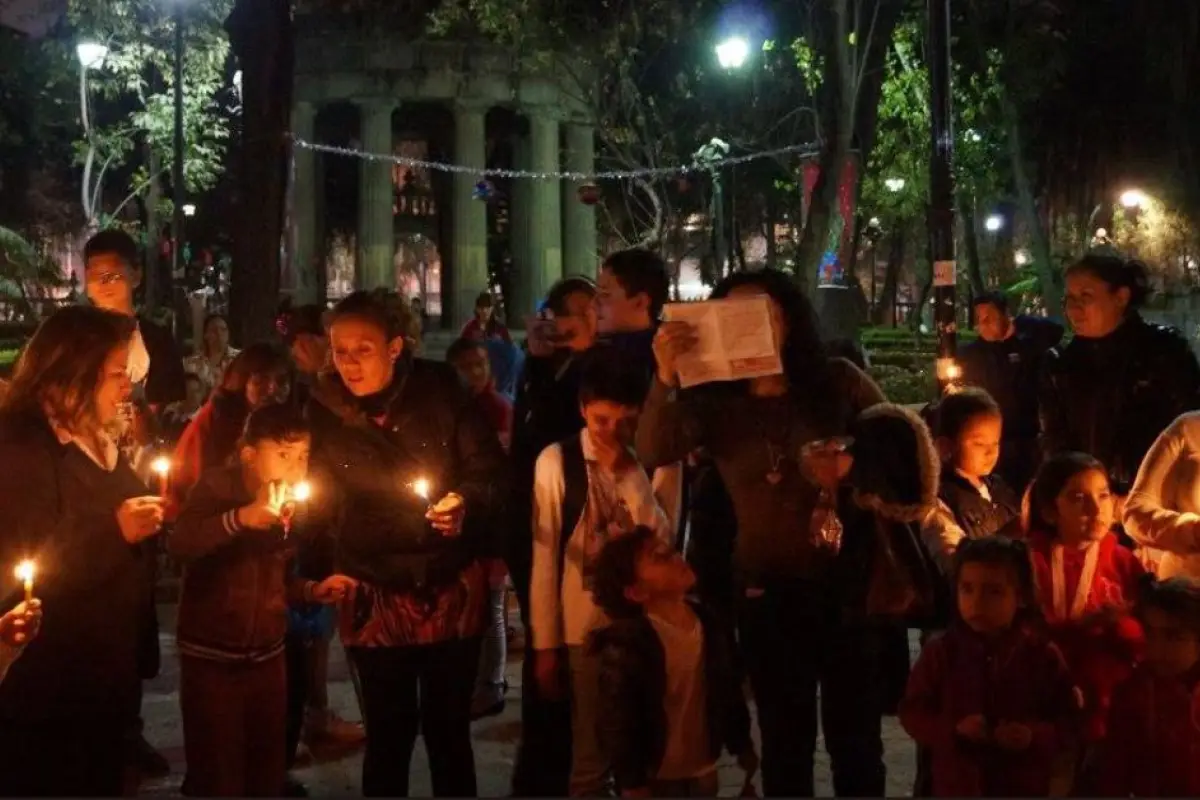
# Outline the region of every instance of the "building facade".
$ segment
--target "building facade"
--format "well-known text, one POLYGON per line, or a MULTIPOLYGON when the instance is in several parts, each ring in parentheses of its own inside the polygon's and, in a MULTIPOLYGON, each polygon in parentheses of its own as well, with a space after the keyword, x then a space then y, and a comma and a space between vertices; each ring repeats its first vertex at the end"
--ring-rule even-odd
MULTIPOLYGON (((327 106, 353 104, 358 118, 357 150, 363 153, 417 157, 436 148, 446 162, 471 168, 498 167, 545 173, 593 173, 595 130, 575 88, 563 87, 553 75, 522 71, 505 51, 476 44, 403 39, 372 13, 296 10, 296 57, 293 135, 300 140, 322 143, 317 134, 319 116, 327 106), (453 122, 435 134, 437 148, 415 146, 406 119, 411 110, 432 104, 442 107, 453 122), (514 125, 489 125, 492 110, 500 108, 514 125), (495 147, 496 136, 505 138, 504 147, 495 147)), ((481 175, 458 171, 446 176, 448 203, 438 204, 427 177, 389 161, 358 158, 353 288, 403 288, 412 278, 399 258, 407 217, 449 214, 427 230, 445 232, 436 243, 438 270, 420 273, 420 281, 435 280, 443 318, 456 327, 470 317, 476 296, 489 288, 489 201, 476 196, 481 175)), ((578 183, 555 179, 514 179, 506 183, 509 320, 519 322, 564 274, 594 274, 597 255, 595 208, 578 200, 578 183)), ((321 171, 323 160, 348 157, 297 147, 294 152, 291 201, 290 285, 297 300, 311 302, 317 298, 329 255, 320 216, 325 209, 321 171)))

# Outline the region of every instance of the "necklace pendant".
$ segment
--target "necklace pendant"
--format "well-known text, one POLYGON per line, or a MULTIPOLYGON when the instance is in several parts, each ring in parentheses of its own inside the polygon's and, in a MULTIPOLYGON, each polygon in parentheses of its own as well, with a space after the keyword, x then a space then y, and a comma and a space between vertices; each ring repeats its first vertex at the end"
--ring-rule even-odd
POLYGON ((782 473, 778 470, 772 470, 766 473, 766 481, 773 486, 778 485, 782 479, 782 473))

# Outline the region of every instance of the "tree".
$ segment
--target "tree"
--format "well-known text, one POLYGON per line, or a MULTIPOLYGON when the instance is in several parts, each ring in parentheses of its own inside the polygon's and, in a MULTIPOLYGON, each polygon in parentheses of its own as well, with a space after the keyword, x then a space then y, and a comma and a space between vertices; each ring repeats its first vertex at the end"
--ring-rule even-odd
MULTIPOLYGON (((81 41, 95 41, 109 48, 104 60, 87 71, 87 84, 102 101, 93 114, 82 108, 87 125, 77 153, 84 175, 83 206, 90 227, 120 216, 130 203, 140 203, 147 245, 147 303, 152 306, 158 298, 155 289, 160 221, 172 214, 173 204, 165 186, 174 161, 174 24, 170 6, 158 0, 69 0, 68 18, 81 41), (105 191, 119 184, 120 192, 105 191)), ((222 172, 230 118, 236 109, 236 96, 228 78, 228 40, 221 25, 232 7, 232 0, 209 0, 187 4, 184 10, 184 190, 192 196, 213 186, 222 172)))
POLYGON ((294 55, 290 0, 237 0, 226 24, 232 47, 242 69, 242 129, 236 157, 238 183, 231 293, 231 319, 239 342, 253 342, 270 336, 278 302, 287 177, 294 55))
POLYGON ((78 223, 78 211, 58 185, 68 177, 56 166, 69 162, 76 132, 75 101, 77 86, 73 60, 56 40, 36 40, 12 30, 0 28, 0 123, 0 223, 35 236, 60 234, 70 230, 78 223))

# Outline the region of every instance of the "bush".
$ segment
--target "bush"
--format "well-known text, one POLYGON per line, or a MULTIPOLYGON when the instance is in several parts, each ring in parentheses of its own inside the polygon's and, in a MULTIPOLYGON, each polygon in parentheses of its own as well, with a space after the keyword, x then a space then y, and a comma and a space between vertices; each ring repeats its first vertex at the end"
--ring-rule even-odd
POLYGON ((890 365, 871 366, 869 373, 884 393, 888 401, 899 404, 922 404, 928 402, 936 397, 937 391, 932 362, 928 367, 906 368, 890 365))

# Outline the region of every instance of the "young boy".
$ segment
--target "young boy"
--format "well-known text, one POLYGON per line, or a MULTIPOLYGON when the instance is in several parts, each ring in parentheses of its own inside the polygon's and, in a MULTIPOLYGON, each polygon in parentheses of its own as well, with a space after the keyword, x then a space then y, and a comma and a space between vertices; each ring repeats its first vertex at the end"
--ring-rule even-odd
POLYGON ((730 643, 713 617, 701 606, 686 599, 695 582, 695 574, 681 555, 647 528, 640 527, 607 543, 597 559, 593 585, 594 601, 612 621, 608 627, 593 632, 590 646, 600 661, 600 697, 598 726, 604 750, 610 754, 618 788, 624 796, 716 797, 718 786, 716 762, 723 748, 735 755, 750 781, 759 762, 750 735, 750 720, 744 694, 732 664, 730 643))
POLYGON ((336 603, 353 581, 337 575, 319 583, 299 580, 292 572, 293 545, 286 522, 295 509, 291 491, 306 478, 311 438, 308 424, 299 412, 288 405, 269 405, 250 413, 241 439, 238 464, 208 472, 192 490, 169 539, 169 552, 185 566, 177 632, 180 661, 180 696, 190 794, 208 797, 278 796, 283 792, 286 768, 285 737, 287 694, 284 648, 288 602, 336 603))
POLYGON ((447 351, 446 361, 454 366, 477 406, 491 427, 497 434, 506 451, 510 445, 513 417, 512 402, 497 390, 492 376, 488 350, 485 343, 481 340, 463 337, 455 341, 447 351))
POLYGON ((655 497, 651 481, 631 451, 633 430, 646 389, 643 376, 611 352, 600 351, 588 358, 580 382, 579 399, 585 430, 543 450, 535 467, 533 526, 533 561, 530 588, 530 621, 536 686, 543 697, 562 697, 568 690, 563 686, 564 656, 568 668, 573 752, 570 785, 571 796, 595 796, 603 791, 609 765, 596 737, 597 701, 597 662, 585 650, 586 638, 599 621, 591 590, 596 555, 609 538, 644 524, 666 543, 673 543, 673 531, 655 497))
POLYGON ((956 547, 965 538, 980 538, 997 534, 1013 535, 1020 523, 1020 505, 1018 497, 999 476, 992 474, 999 459, 1003 424, 1000 408, 984 390, 968 388, 948 395, 938 403, 935 413, 934 430, 937 448, 942 464, 938 503, 922 525, 922 537, 929 552, 945 576, 950 576, 956 547))

